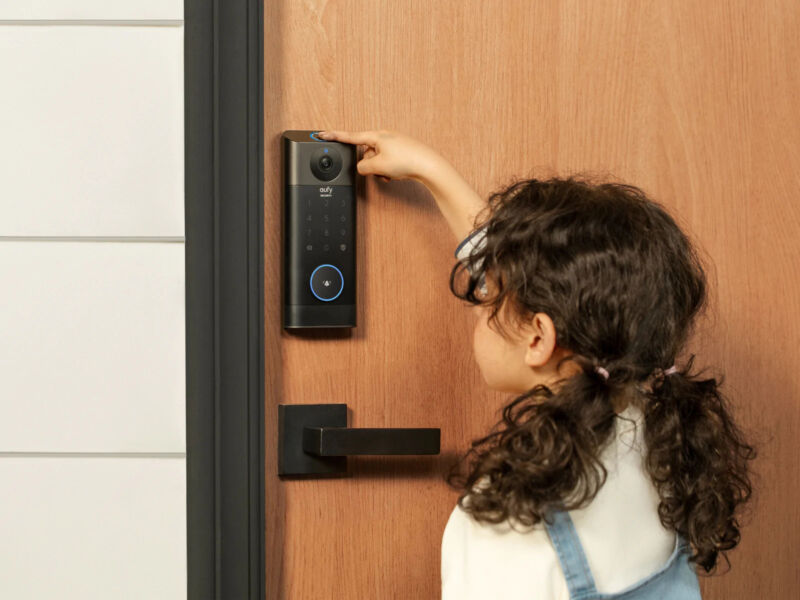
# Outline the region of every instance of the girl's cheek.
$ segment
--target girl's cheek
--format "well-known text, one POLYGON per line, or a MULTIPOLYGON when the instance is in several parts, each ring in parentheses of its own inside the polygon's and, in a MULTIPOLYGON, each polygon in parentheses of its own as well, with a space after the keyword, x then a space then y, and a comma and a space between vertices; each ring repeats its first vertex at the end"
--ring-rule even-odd
POLYGON ((481 362, 479 360, 480 342, 479 325, 480 324, 476 323, 473 333, 473 354, 477 362, 481 362))
POLYGON ((492 359, 491 355, 493 351, 488 326, 486 322, 486 318, 484 314, 480 314, 477 318, 473 336, 473 350, 475 359, 479 367, 485 381, 489 383, 491 378, 492 364, 492 359))
POLYGON ((475 358, 480 366, 481 360, 481 340, 482 336, 481 329, 482 325, 481 320, 481 316, 477 315, 474 328, 473 335, 473 353, 475 358))

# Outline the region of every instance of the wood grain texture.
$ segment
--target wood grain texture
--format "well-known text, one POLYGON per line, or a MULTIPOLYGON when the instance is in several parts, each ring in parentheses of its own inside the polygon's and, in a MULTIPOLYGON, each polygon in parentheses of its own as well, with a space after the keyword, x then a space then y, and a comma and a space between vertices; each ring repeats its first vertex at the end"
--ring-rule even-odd
POLYGON ((358 327, 350 333, 285 334, 280 327, 280 242, 279 135, 284 129, 395 129, 420 138, 443 153, 483 195, 516 177, 587 172, 636 184, 668 207, 699 245, 710 266, 711 307, 689 348, 716 374, 726 373, 725 386, 745 424, 761 441, 757 498, 727 575, 702 580, 705 599, 795 598, 800 592, 800 576, 792 551, 800 546, 800 511, 797 507, 800 410, 794 366, 800 362, 799 190, 800 4, 790 0, 760 2, 637 2, 421 1, 341 2, 270 0, 265 3, 265 154, 267 598, 438 598, 441 533, 457 496, 441 480, 452 460, 496 421, 507 396, 488 391, 472 358, 472 314, 447 290, 456 242, 425 189, 415 183, 362 180, 358 200, 358 327), (277 403, 347 402, 353 427, 442 427, 442 455, 437 457, 351 458, 351 478, 338 480, 282 481, 276 477, 277 403))

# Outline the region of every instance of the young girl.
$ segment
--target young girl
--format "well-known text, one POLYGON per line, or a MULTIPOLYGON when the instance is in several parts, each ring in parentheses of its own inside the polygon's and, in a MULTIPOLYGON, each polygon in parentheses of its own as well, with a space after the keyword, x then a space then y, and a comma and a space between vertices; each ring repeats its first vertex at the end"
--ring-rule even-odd
POLYGON ((450 281, 451 292, 477 307, 474 354, 489 387, 515 394, 497 426, 461 458, 473 457, 464 476, 456 464, 447 481, 462 492, 442 538, 442 595, 445 600, 474 598, 531 599, 699 599, 697 571, 713 572, 720 558, 739 543, 739 510, 752 494, 747 462, 756 456, 733 421, 717 380, 691 372, 694 355, 684 364, 674 364, 706 299, 705 274, 689 241, 666 211, 636 187, 615 183, 594 184, 581 179, 519 180, 483 201, 445 160, 426 145, 394 131, 330 132, 321 138, 367 146, 357 171, 390 179, 412 178, 427 186, 459 241, 450 281), (462 272, 469 276, 462 291, 456 282, 462 272))

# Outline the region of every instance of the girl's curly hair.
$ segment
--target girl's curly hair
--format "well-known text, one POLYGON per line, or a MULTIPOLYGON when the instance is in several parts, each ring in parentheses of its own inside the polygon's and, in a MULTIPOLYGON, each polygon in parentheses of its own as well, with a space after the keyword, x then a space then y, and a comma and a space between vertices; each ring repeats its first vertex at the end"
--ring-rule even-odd
POLYGON ((549 315, 555 326, 558 345, 574 353, 567 357, 583 369, 552 390, 541 384, 512 400, 502 411, 502 419, 487 436, 476 440, 445 477, 448 484, 462 492, 457 504, 477 520, 497 524, 510 517, 525 525, 536 525, 550 509, 576 509, 591 502, 608 475, 599 457, 615 428, 615 399, 626 396, 642 409, 647 469, 660 497, 659 514, 662 525, 681 534, 693 546, 691 559, 708 573, 714 571, 719 554, 734 548, 740 540, 739 508, 752 494, 748 462, 757 454, 734 421, 717 379, 691 372, 694 356, 676 373, 665 377, 660 370, 673 364, 706 300, 706 276, 694 247, 666 210, 635 186, 619 183, 595 184, 573 177, 544 180, 521 179, 490 195, 486 210, 474 220, 486 224, 485 241, 454 266, 450 275, 450 291, 468 303, 492 307, 489 321, 503 328, 496 315, 507 300, 511 316, 521 323, 539 311, 549 315), (476 295, 488 272, 492 276, 493 293, 476 295), (469 273, 464 291, 456 289, 459 273, 469 273), (460 473, 461 463, 472 455, 467 474, 460 473), (601 365, 609 374, 607 380, 594 370, 601 365))

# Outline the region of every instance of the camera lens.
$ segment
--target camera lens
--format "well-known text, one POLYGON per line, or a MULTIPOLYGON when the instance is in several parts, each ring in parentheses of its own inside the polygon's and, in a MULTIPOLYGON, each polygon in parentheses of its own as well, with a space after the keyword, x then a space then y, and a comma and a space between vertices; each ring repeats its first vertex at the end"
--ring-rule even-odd
POLYGON ((323 146, 313 150, 309 158, 309 167, 315 178, 322 181, 331 181, 337 178, 341 171, 343 166, 342 157, 340 153, 335 147, 326 145, 325 146, 319 145, 323 146))

